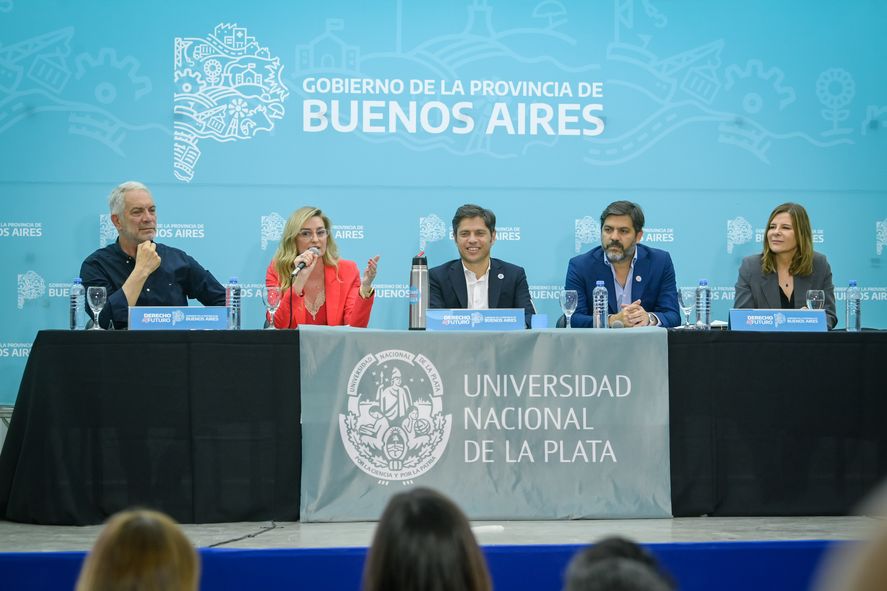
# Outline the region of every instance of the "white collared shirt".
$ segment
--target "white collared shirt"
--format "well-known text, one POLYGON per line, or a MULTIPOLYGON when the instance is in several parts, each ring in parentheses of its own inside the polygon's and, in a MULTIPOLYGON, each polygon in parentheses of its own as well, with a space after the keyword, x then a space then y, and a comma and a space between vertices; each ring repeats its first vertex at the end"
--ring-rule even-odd
POLYGON ((465 275, 467 290, 467 309, 489 309, 489 301, 488 297, 489 289, 489 279, 490 267, 489 265, 482 276, 478 279, 475 273, 467 268, 463 262, 463 270, 465 275))

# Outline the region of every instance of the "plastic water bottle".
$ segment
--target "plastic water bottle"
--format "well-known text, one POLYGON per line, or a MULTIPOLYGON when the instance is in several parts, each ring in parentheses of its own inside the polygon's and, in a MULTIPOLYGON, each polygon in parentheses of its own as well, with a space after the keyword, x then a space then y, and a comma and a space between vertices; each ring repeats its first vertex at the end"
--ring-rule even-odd
POLYGON ((426 313, 429 301, 429 283, 427 261, 424 252, 420 252, 417 256, 413 257, 410 275, 409 294, 409 330, 426 330, 426 313))
POLYGON ((70 330, 79 330, 85 328, 85 290, 82 284, 82 279, 78 277, 73 280, 70 290, 69 326, 70 330))
POLYGON ((241 326, 241 286, 239 285, 237 277, 231 277, 226 287, 226 304, 228 312, 228 330, 240 330, 241 326))
POLYGON ((592 302, 593 328, 608 328, 608 291, 602 280, 598 280, 592 294, 592 302))
POLYGON ((861 293, 856 280, 850 280, 846 295, 846 331, 857 332, 861 330, 861 293))
POLYGON ((711 326, 711 292, 707 279, 700 279, 696 291, 696 328, 700 330, 709 330, 711 326))

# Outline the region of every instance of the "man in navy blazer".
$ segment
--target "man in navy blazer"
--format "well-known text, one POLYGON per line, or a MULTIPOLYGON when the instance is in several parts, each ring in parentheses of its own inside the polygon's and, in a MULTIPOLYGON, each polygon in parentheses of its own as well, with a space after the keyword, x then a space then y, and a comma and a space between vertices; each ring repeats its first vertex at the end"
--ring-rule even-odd
POLYGON ((637 204, 627 201, 617 201, 608 205, 601 215, 601 246, 570 259, 564 288, 578 291, 578 304, 570 325, 577 327, 593 327, 591 296, 597 280, 603 280, 608 291, 608 325, 630 327, 653 326, 673 327, 680 324, 674 267, 670 255, 665 251, 639 244, 643 236, 644 214, 637 204))
POLYGON ((455 242, 461 257, 430 269, 429 274, 430 297, 429 309, 476 309, 521 308, 525 310, 525 320, 528 327, 535 310, 530 296, 526 274, 523 268, 489 256, 491 248, 496 239, 495 215, 492 211, 473 204, 467 204, 458 208, 452 222, 455 242))

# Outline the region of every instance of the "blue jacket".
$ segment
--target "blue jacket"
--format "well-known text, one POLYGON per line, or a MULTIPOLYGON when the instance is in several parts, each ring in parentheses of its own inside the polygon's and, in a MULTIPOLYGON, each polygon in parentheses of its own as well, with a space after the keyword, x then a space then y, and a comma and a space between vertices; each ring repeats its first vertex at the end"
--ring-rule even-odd
MULTIPOLYGON (((633 274, 629 279, 632 283, 632 301, 641 300, 641 304, 645 311, 655 313, 663 327, 673 327, 681 324, 678 302, 674 266, 668 252, 638 244, 636 261, 633 274)), ((603 248, 599 246, 590 251, 572 258, 569 263, 564 288, 578 291, 578 306, 571 320, 571 325, 577 327, 593 327, 593 318, 591 314, 591 295, 597 280, 603 280, 608 291, 610 315, 620 311, 616 303, 614 280, 611 267, 605 264, 603 248)))

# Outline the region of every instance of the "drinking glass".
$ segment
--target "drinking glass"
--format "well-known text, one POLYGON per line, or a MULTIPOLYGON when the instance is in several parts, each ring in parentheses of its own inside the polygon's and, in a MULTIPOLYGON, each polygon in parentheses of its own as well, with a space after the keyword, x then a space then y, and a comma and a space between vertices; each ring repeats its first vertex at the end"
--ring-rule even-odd
POLYGON ((578 305, 578 292, 575 290, 563 290, 560 294, 560 304, 564 314, 566 317, 566 328, 570 328, 571 324, 570 320, 578 305))
POLYGON ((262 294, 263 302, 270 318, 270 322, 267 329, 271 330, 275 329, 274 322, 274 316, 281 302, 281 293, 278 287, 264 287, 262 290, 262 294))
POLYGON ((696 288, 680 288, 678 292, 679 300, 679 306, 685 318, 683 328, 688 329, 692 328, 690 321, 690 316, 696 304, 696 288))
POLYGON ((88 304, 92 311, 94 316, 94 322, 92 330, 103 330, 99 323, 99 315, 105 304, 107 299, 107 295, 106 288, 102 286, 90 286, 87 290, 87 298, 88 304))
POLYGON ((824 309, 825 303, 825 295, 824 290, 808 290, 806 293, 806 300, 807 308, 813 310, 824 309))

